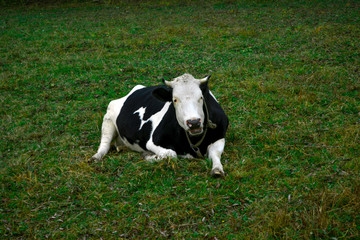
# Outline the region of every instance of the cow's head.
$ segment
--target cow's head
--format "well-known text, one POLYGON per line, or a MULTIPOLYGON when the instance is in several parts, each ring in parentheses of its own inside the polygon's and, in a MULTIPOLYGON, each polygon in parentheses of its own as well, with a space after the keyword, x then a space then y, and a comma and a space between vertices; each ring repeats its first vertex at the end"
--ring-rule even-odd
POLYGON ((192 136, 198 135, 203 133, 204 122, 205 120, 205 115, 203 109, 204 100, 203 97, 203 92, 207 87, 207 82, 210 77, 210 75, 202 79, 195 79, 191 74, 185 74, 176 78, 172 81, 164 81, 164 84, 169 88, 158 88, 153 91, 153 95, 157 98, 163 101, 171 101, 175 109, 176 114, 176 118, 180 126, 192 136))

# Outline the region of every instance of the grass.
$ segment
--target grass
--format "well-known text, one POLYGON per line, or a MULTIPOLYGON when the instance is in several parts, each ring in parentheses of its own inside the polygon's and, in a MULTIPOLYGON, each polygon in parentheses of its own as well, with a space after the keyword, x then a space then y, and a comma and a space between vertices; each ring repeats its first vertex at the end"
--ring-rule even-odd
POLYGON ((88 3, 11 6, 0 12, 0 109, 1 113, 0 176, 0 235, 2 239, 48 238, 77 239, 145 238, 268 239, 358 239, 360 229, 360 173, 359 169, 360 123, 360 56, 360 6, 358 1, 319 1, 205 1, 201 3, 168 1, 119 2, 114 4, 88 3), (113 148, 101 163, 85 163, 96 151, 99 143, 102 118, 110 100, 121 97, 137 84, 158 85, 162 76, 169 79, 185 72, 200 78, 212 72, 210 87, 231 119, 226 146, 222 159, 227 176, 222 179, 213 179, 209 174, 211 166, 207 159, 183 160, 172 159, 158 163, 147 163, 139 154, 126 150, 118 154, 113 148))

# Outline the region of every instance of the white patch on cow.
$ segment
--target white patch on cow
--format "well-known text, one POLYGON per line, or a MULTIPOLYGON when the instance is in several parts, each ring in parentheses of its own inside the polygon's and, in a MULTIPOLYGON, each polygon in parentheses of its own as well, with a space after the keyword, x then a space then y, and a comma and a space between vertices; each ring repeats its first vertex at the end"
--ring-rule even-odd
POLYGON ((223 167, 220 160, 222 154, 224 150, 225 143, 225 139, 223 138, 222 138, 213 143, 208 146, 208 156, 210 160, 211 160, 213 164, 211 174, 214 175, 224 175, 223 167))
POLYGON ((143 120, 146 108, 147 107, 142 107, 140 108, 136 111, 135 110, 134 114, 138 113, 139 115, 139 119, 140 117, 141 123, 139 129, 140 131, 141 129, 145 123, 146 123, 151 119, 143 120))

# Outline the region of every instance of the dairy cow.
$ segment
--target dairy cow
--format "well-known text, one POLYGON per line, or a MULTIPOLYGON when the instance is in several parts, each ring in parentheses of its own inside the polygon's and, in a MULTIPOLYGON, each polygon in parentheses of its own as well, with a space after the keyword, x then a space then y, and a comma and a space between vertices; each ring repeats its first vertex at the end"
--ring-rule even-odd
POLYGON ((164 81, 164 85, 148 87, 137 85, 124 97, 110 102, 103 120, 101 134, 101 142, 98 151, 91 159, 97 161, 101 159, 109 150, 111 141, 115 138, 115 142, 117 149, 124 145, 135 151, 142 152, 147 160, 160 160, 166 158, 184 157, 189 158, 207 156, 213 162, 211 174, 217 176, 225 175, 220 159, 225 146, 225 136, 228 125, 228 119, 223 110, 208 87, 209 76, 202 79, 195 79, 191 74, 185 74, 170 81, 164 81))

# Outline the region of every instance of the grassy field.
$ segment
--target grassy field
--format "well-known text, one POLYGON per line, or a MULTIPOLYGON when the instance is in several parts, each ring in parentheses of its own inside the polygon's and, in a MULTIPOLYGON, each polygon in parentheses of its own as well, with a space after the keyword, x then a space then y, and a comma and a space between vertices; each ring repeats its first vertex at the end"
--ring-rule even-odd
POLYGON ((150 238, 200 239, 360 239, 360 3, 356 1, 185 1, 181 3, 167 0, 107 5, 91 2, 87 4, 27 5, 4 7, 0 12, 0 135, 0 239, 48 238, 75 239, 150 238), (171 159, 157 163, 147 163, 140 154, 125 150, 119 153, 112 149, 102 162, 89 164, 87 160, 96 152, 99 143, 102 118, 110 101, 124 95, 137 84, 152 85, 161 83, 161 78, 171 79, 187 72, 199 78, 212 73, 210 86, 231 120, 222 161, 227 175, 217 180, 210 176, 211 164, 207 159, 180 160, 171 159))

